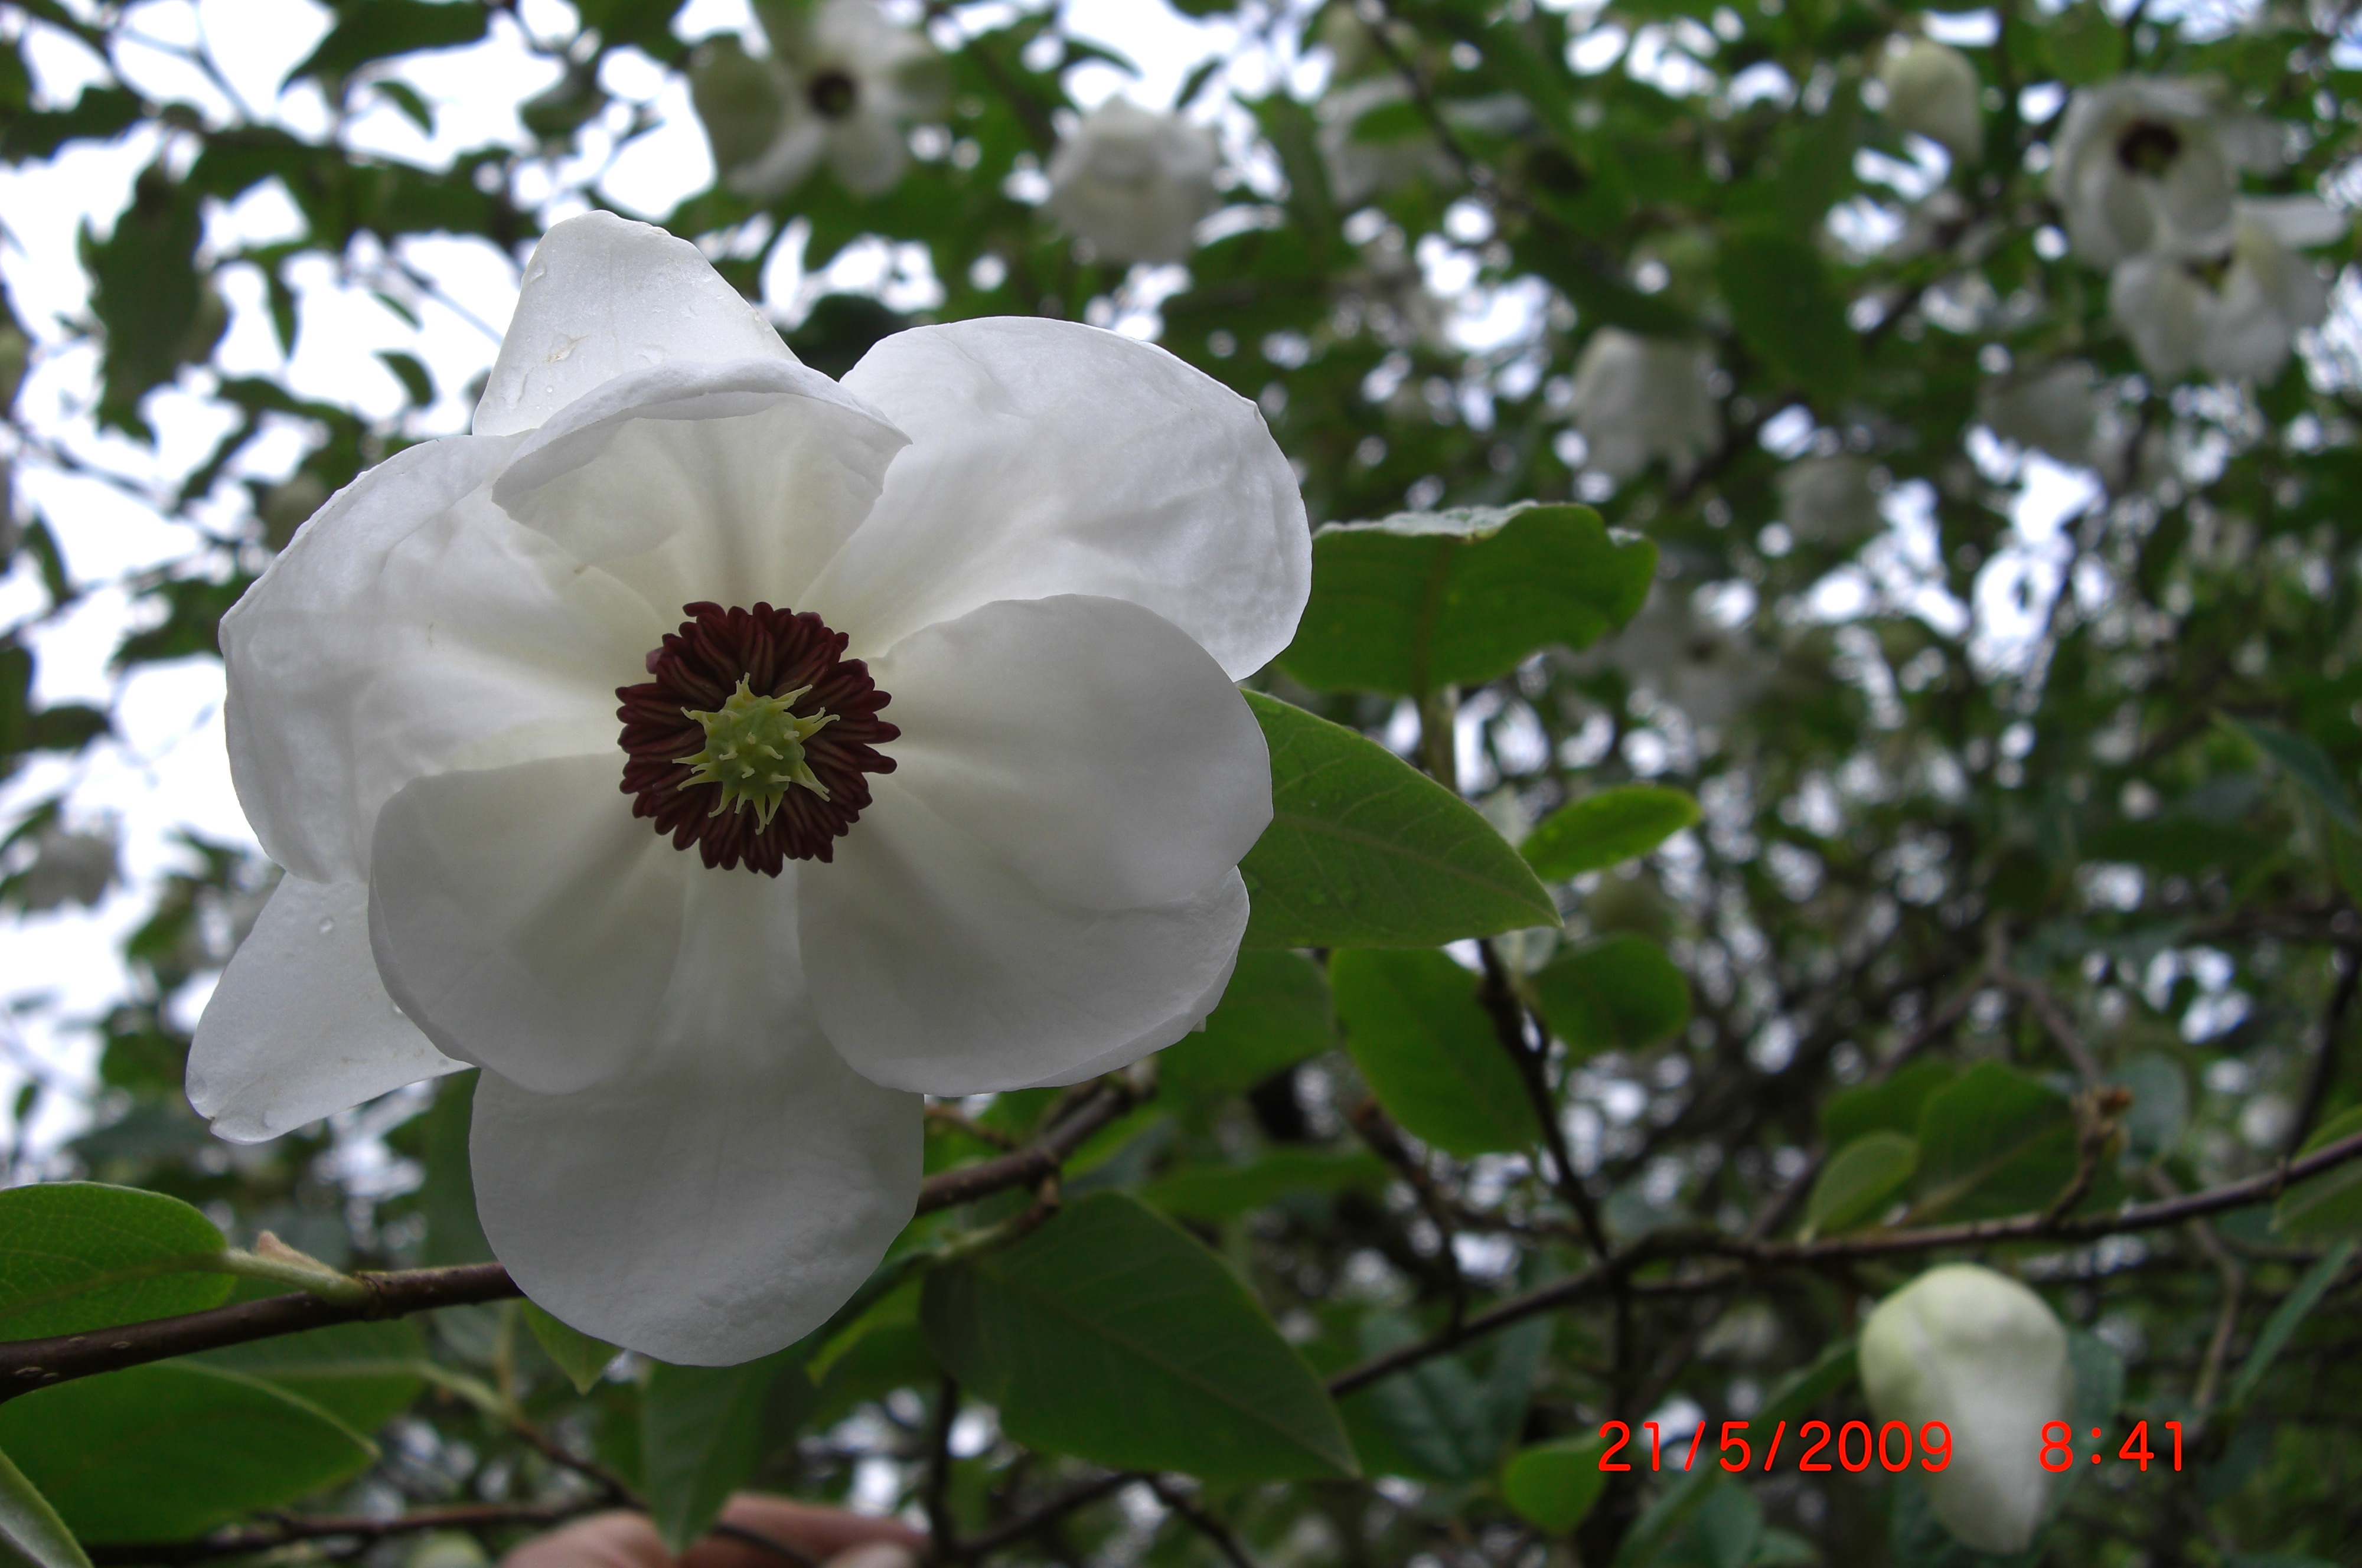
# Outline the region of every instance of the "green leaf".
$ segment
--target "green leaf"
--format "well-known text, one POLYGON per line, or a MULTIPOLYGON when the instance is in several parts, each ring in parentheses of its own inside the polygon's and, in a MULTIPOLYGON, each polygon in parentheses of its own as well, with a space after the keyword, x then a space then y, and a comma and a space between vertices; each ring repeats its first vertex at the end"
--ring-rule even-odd
POLYGON ((2067 1099, 2034 1079, 2001 1063, 1988 1059, 1929 1097, 1921 1112, 1918 1139, 1920 1157, 1915 1220, 1941 1214, 1957 1220, 2037 1211, 2056 1198, 2073 1176, 2077 1129, 2067 1099))
POLYGON ((411 354, 393 350, 379 350, 377 356, 400 382, 413 405, 423 407, 435 402, 435 392, 431 376, 423 363, 411 354))
POLYGON ((1744 230, 1725 237, 1716 263, 1720 285, 1739 337, 1774 370, 1825 405, 1841 400, 1850 390, 1859 371, 1860 344, 1847 319, 1845 304, 1811 241, 1773 230, 1744 230))
POLYGON ((89 1559, 56 1511, 6 1456, 0 1452, 0 1561, 17 1568, 91 1568, 89 1559))
POLYGON ((470 1069, 446 1077, 437 1088, 436 1101, 424 1119, 421 1161, 425 1171, 417 1197, 418 1209, 427 1226, 421 1259, 430 1266, 447 1266, 489 1261, 493 1257, 476 1212, 469 1143, 477 1070, 470 1069))
POLYGON ((1870 1132, 1846 1145, 1824 1166, 1807 1200, 1805 1234, 1840 1233, 1872 1220, 1883 1212, 1908 1182, 1917 1166, 1918 1148, 1915 1140, 1892 1131, 1870 1132))
POLYGON ((376 1457, 373 1446, 315 1405, 255 1378, 212 1367, 167 1361, 75 1380, 28 1393, 0 1406, 0 1444, 77 1536, 86 1540, 132 1542, 178 1540, 197 1535, 255 1510, 282 1506, 364 1469, 376 1457))
POLYGON ((1283 669, 1319 690, 1365 689, 1395 694, 1420 694, 1446 685, 1476 683, 1506 674, 1536 651, 1553 645, 1583 648, 1638 613, 1654 575, 1656 547, 1642 538, 1612 535, 1587 506, 1531 504, 1507 510, 1481 508, 1437 513, 1412 513, 1323 528, 1314 538, 1312 591, 1295 640, 1279 657, 1283 669))
POLYGON ((1830 1097, 1820 1110, 1823 1139, 1830 1149, 1840 1149, 1868 1132, 1882 1130, 1915 1135, 1923 1108, 1931 1095, 1953 1082, 1959 1071, 1948 1064, 1931 1058, 1907 1064, 1882 1082, 1841 1089, 1830 1097))
POLYGON ((2151 1159, 2171 1153, 2179 1143, 2188 1117, 2188 1087, 2181 1068, 2169 1055, 2148 1051, 2120 1063, 2107 1074, 2108 1081, 2130 1091, 2134 1101, 2121 1119, 2126 1134, 2128 1152, 2136 1158, 2151 1159))
POLYGON ((1337 1043, 1329 988, 1318 966, 1294 952, 1251 951, 1242 953, 1226 991, 1200 1032, 1194 1032, 1166 1049, 1157 1060, 1160 1082, 1167 1091, 1185 1099, 1204 1099, 1249 1088, 1277 1072, 1337 1043))
POLYGON ((310 75, 343 75, 371 61, 418 50, 462 46, 480 40, 486 34, 488 12, 467 0, 430 3, 426 0, 363 0, 363 4, 345 7, 343 19, 289 76, 289 81, 310 75))
POLYGON ((751 1478, 772 1433, 793 1424, 812 1403, 815 1393, 797 1346, 759 1360, 729 1368, 653 1364, 643 1393, 641 1407, 642 1477, 650 1516, 665 1546, 677 1555, 705 1535, 731 1494, 751 1478))
POLYGON ((1164 1212, 1220 1221, 1264 1208, 1295 1192, 1331 1194, 1351 1189, 1382 1194, 1390 1178, 1390 1169, 1374 1154, 1360 1149, 1341 1155, 1317 1149, 1280 1147, 1244 1166, 1195 1166, 1164 1177, 1141 1190, 1141 1200, 1164 1212))
MULTIPOLYGON (((1432 1356, 1355 1396, 1369 1403, 1399 1453, 1412 1462, 1420 1479, 1471 1481, 1494 1473, 1523 1421, 1536 1374, 1552 1331, 1549 1318, 1532 1318, 1496 1338, 1489 1369, 1479 1378, 1460 1355, 1432 1356)), ((1363 1323, 1362 1350, 1366 1356, 1383 1354, 1421 1338, 1417 1328, 1397 1313, 1374 1313, 1363 1323)))
POLYGON ((1589 1514, 1602 1494, 1610 1476, 1598 1468, 1607 1444, 1602 1437, 1559 1440, 1523 1450, 1503 1470, 1501 1480, 1503 1496, 1517 1513, 1550 1535, 1563 1535, 1574 1529, 1589 1514))
POLYGON ((1353 1475, 1357 1467, 1337 1412, 1320 1384, 1239 1280, 1198 1242, 1127 1196, 1105 1191, 1088 1195, 1015 1246, 933 1270, 924 1284, 921 1320, 938 1362, 999 1409, 1005 1429, 1021 1442, 1120 1468, 1178 1470, 1220 1482, 1353 1475))
POLYGON ((1658 944, 1638 934, 1617 935, 1556 959, 1531 979, 1537 1005, 1552 1032, 1579 1058, 1610 1050, 1640 1050, 1686 1027, 1693 1009, 1688 981, 1658 944))
POLYGON ((2328 814, 2334 824, 2350 834, 2362 834, 2362 816, 2357 816, 2354 798, 2326 753, 2311 738, 2265 722, 2219 714, 2220 722, 2255 745, 2303 789, 2328 814))
POLYGON ((1548 891, 1518 856, 1476 810, 1373 741, 1278 700, 1247 692, 1271 750, 1275 820, 1240 866, 1253 903, 1244 942, 1251 949, 1322 946, 1415 947, 1561 922, 1548 891))
POLYGON ((2088 86, 2114 78, 2123 68, 2126 42, 2124 28, 2112 19, 2098 0, 2085 0, 2057 14, 2044 32, 2045 51, 2060 80, 2073 86, 2088 86))
POLYGON ((1695 799, 1683 791, 1657 786, 1639 785, 1604 790, 1562 807, 1539 823, 1519 847, 1539 876, 1550 880, 1562 880, 1623 863, 1653 850, 1672 834, 1698 823, 1701 813, 1695 799))
POLYGON ((0 1191, 0 1340, 37 1339, 210 1309, 226 1300, 235 1283, 228 1275, 212 1271, 226 1246, 215 1224, 191 1205, 158 1193, 87 1182, 28 1185, 0 1191))
POLYGON ((1330 983, 1352 1056, 1379 1102, 1395 1121, 1418 1138, 1457 1157, 1526 1149, 1539 1137, 1540 1128, 1525 1084, 1476 996, 1480 978, 1439 951, 1344 951, 1330 958, 1330 983))
POLYGON ((2310 1268, 2268 1320, 2227 1392, 2226 1404, 2233 1411, 2244 1407, 2274 1361, 2304 1320, 2340 1276, 2362 1242, 2350 1238, 2337 1243, 2310 1268))
POLYGON ((618 1347, 586 1334, 561 1321, 528 1300, 523 1304, 524 1317, 536 1342, 571 1382, 578 1394, 586 1393, 599 1382, 604 1371, 619 1353, 618 1347))
MULTIPOLYGON (((2277 1201, 2271 1224, 2274 1231, 2298 1239, 2319 1240, 2362 1235, 2362 1159, 2339 1165, 2288 1188, 2277 1201)), ((2297 1153, 2301 1158, 2362 1132, 2362 1106, 2354 1107, 2329 1121, 2310 1137, 2297 1153)))
POLYGON ((198 1364, 228 1370, 267 1382, 325 1410, 354 1431, 371 1434, 414 1402, 434 1370, 422 1329, 414 1320, 403 1319, 341 1324, 206 1352, 189 1360, 198 1364))

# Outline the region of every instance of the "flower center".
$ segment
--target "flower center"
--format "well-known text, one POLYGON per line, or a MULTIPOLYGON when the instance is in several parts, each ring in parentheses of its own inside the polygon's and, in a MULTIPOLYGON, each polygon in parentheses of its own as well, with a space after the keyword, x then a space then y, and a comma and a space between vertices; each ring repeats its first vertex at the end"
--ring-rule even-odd
POLYGON ((827 71, 815 75, 807 85, 808 100, 814 110, 825 118, 843 119, 853 111, 858 97, 857 84, 850 75, 841 71, 827 71))
POLYGON ((2181 149, 2181 138, 2171 126, 2153 121, 2139 121, 2131 126, 2119 139, 2115 149, 2119 164, 2130 173, 2162 177, 2181 149))
POLYGON ((696 845, 706 867, 778 875, 789 859, 832 860, 833 845, 872 801, 866 776, 892 771, 896 763, 875 749, 900 733, 877 715, 890 699, 877 689, 862 662, 842 657, 848 639, 809 613, 800 614, 759 602, 750 610, 701 602, 683 607, 689 619, 646 657, 650 681, 617 690, 624 764, 621 789, 635 798, 633 811, 683 850, 696 845))

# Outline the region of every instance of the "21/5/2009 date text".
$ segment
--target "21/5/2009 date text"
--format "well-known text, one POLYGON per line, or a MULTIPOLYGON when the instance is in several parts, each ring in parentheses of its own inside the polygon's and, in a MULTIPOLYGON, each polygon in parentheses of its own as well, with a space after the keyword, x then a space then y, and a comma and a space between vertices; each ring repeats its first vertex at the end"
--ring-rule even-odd
MULTIPOLYGON (((1867 1471, 1874 1462, 1889 1473, 1902 1473, 1916 1463, 1928 1473, 1940 1472, 1949 1465, 1953 1436, 1945 1422, 1928 1421, 1915 1434, 1908 1423, 1889 1420, 1873 1432, 1869 1423, 1853 1419, 1834 1430, 1827 1422, 1816 1419, 1804 1422, 1792 1447, 1799 1472, 1867 1471), (1832 1450, 1836 1463, 1818 1456, 1832 1450)), ((1721 1468, 1731 1473, 1774 1468, 1789 1423, 1778 1421, 1757 1465, 1748 1420, 1723 1421, 1716 1458, 1721 1468)), ((2061 1420, 2042 1427, 2039 1460, 2044 1469, 2056 1473, 2074 1467, 2073 1430, 2061 1420)), ((1602 1424, 1598 1434, 1607 1444, 1597 1463, 1602 1472, 1629 1472, 1638 1468, 1634 1460, 1617 1457, 1635 1441, 1628 1423, 1613 1420, 1602 1424)), ((2145 1473, 2151 1460, 2167 1461, 2168 1455, 2150 1449, 2148 1422, 2141 1420, 2127 1434, 2114 1457, 2136 1463, 2145 1473)), ((1665 1449, 1659 1422, 1639 1423, 1648 1441, 1648 1470, 1665 1468, 1665 1449)), ((1677 1468, 1689 1471, 1700 1452, 1709 1423, 1701 1421, 1684 1446, 1676 1432, 1673 1445, 1683 1450, 1677 1468)), ((2170 1436, 2170 1468, 2182 1468, 2181 1423, 2170 1420, 2160 1424, 2170 1436)), ((2103 1431, 2095 1427, 2090 1463, 2103 1462, 2103 1431)))
MULTIPOLYGON (((1866 1421, 1849 1421, 1833 1431, 1828 1422, 1816 1419, 1803 1423, 1789 1449, 1803 1472, 1864 1471, 1874 1462, 1895 1474, 1910 1468, 1915 1456, 1924 1470, 1938 1473, 1949 1464, 1952 1450, 1952 1433, 1943 1421, 1928 1421, 1915 1435, 1908 1423, 1889 1420, 1874 1434, 1866 1421), (1833 1448, 1837 1463, 1818 1455, 1833 1448)), ((1754 1468, 1772 1470, 1787 1435, 1788 1422, 1779 1421, 1763 1448, 1760 1465, 1757 1465, 1748 1420, 1727 1420, 1720 1425, 1717 1459, 1723 1470, 1737 1473, 1754 1468)), ((1613 1419, 1601 1425, 1599 1436, 1608 1443, 1599 1461, 1600 1471, 1625 1472, 1636 1469, 1633 1461, 1617 1457, 1634 1441, 1629 1425, 1613 1419)), ((1647 1436, 1650 1471, 1664 1469, 1665 1452, 1658 1422, 1639 1423, 1647 1436)), ((1679 1468, 1687 1471, 1696 1460, 1708 1424, 1701 1420, 1681 1456, 1679 1468)))

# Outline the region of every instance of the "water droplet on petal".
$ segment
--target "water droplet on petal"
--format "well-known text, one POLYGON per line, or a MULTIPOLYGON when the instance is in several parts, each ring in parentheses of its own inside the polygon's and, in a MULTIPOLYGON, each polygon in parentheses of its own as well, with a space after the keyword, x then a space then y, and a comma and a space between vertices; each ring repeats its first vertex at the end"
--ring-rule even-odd
POLYGON ((319 934, 324 936, 331 934, 335 929, 335 921, 330 917, 324 917, 319 921, 317 928, 319 934))

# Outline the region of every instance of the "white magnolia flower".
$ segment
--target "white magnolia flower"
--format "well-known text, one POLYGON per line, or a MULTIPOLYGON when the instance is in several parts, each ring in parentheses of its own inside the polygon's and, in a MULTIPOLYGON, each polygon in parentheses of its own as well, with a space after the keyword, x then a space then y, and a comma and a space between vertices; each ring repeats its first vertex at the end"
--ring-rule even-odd
POLYGON ((1800 537, 1837 544, 1851 543, 1879 531, 1883 524, 1871 464, 1857 456, 1808 456, 1782 469, 1775 480, 1783 519, 1800 537))
POLYGON ((2013 1552, 2025 1549, 2044 1516, 2048 1477, 2039 1465, 2043 1426, 2067 1418, 2072 1386, 2064 1329, 2041 1297, 2018 1282, 1976 1264, 1950 1264, 1931 1269, 1879 1305, 1862 1329, 1858 1360, 1865 1393, 1876 1419, 1905 1421, 1916 1432, 1930 1421, 1942 1421, 1951 1433, 1952 1455, 1945 1469, 1921 1474, 1934 1514, 1962 1542, 1984 1551, 2013 1552))
POLYGON ((1957 161, 1967 161, 1979 154, 1982 144, 1981 89, 1974 65, 1959 50, 1923 37, 1884 61, 1879 74, 1886 92, 1885 118, 1899 129, 1929 138, 1946 147, 1957 161))
POLYGON ((409 1081, 477 1064, 471 1159, 484 1232, 527 1295, 579 1330, 675 1363, 730 1364, 792 1342, 846 1298, 911 1214, 921 1172, 921 1091, 955 1094, 1076 1081, 1132 1062, 1200 1023, 1227 983, 1248 910, 1236 865, 1272 812, 1265 745, 1234 684, 1286 644, 1308 591, 1309 537, 1291 471, 1252 404, 1155 348, 1077 325, 1008 318, 921 328, 885 339, 839 384, 804 367, 687 242, 597 213, 557 226, 536 249, 471 434, 408 448, 324 506, 223 623, 233 777, 259 839, 287 874, 209 1003, 190 1056, 189 1098, 225 1137, 259 1141, 409 1081))
POLYGON ((1115 96, 1082 117, 1074 134, 1062 141, 1048 165, 1048 211, 1067 232, 1090 242, 1100 254, 1120 261, 1174 262, 1189 254, 1195 225, 1219 204, 1214 181, 1220 156, 1211 132, 1173 115, 1154 113, 1115 96))
POLYGON ((724 182, 742 194, 765 202, 800 185, 823 159, 844 187, 864 196, 881 193, 899 181, 906 162, 905 124, 939 113, 948 90, 943 61, 922 36, 890 25, 872 0, 821 0, 811 8, 757 7, 772 47, 768 59, 750 58, 735 37, 710 39, 697 52, 689 73, 693 100, 724 182))
POLYGON ((1719 411, 1709 387, 1710 358, 1688 341, 1640 337, 1615 327, 1603 327, 1593 335, 1577 361, 1573 390, 1573 418, 1588 448, 1587 466, 1620 481, 1640 472, 1653 458, 1665 458, 1677 472, 1684 471, 1720 439, 1719 411))
POLYGON ((2270 167, 2279 160, 2272 127, 2257 116, 2223 107, 2212 84, 2128 76, 2075 94, 2058 139, 2049 185, 2075 247, 2095 266, 2109 267, 2145 251, 2188 257, 2219 253, 2230 241, 2239 169, 2270 167))
POLYGON ((2089 463, 2099 407, 2096 392, 2097 372, 2088 361, 2071 359, 1994 377, 1979 386, 1978 418, 1999 437, 2047 454, 2062 463, 2078 466, 2089 463))
POLYGON ((2120 262, 2111 276, 2110 310, 2147 370, 2162 379, 2175 379, 2196 366, 2215 378, 2272 380, 2286 363, 2295 334, 2326 316, 2330 285, 2318 268, 2294 248, 2331 242, 2346 233, 2347 220, 2314 198, 2244 199, 2237 203, 2227 259, 2207 263, 2152 252, 2120 262))

